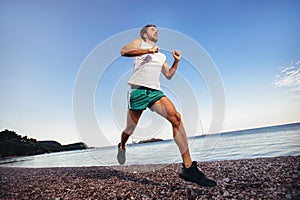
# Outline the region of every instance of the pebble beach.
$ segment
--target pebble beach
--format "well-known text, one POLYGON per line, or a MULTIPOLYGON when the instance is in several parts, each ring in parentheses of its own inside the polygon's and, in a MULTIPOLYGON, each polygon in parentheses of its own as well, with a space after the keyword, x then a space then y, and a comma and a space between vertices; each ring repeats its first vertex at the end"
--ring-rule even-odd
POLYGON ((181 169, 181 164, 157 165, 129 165, 109 167, 102 166, 88 167, 35 168, 26 168, 0 167, 0 199, 52 199, 56 200, 65 199, 300 199, 300 177, 299 168, 300 156, 289 156, 285 157, 261 158, 238 160, 232 160, 205 162, 198 163, 198 166, 208 177, 217 180, 218 186, 211 188, 207 188, 199 186, 193 183, 186 182, 177 177, 181 169))

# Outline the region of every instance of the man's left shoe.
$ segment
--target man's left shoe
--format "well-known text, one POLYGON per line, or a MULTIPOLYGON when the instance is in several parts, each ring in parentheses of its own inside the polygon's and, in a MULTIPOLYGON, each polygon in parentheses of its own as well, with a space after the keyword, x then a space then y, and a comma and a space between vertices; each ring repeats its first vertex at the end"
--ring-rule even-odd
POLYGON ((121 149, 121 145, 119 142, 118 147, 117 159, 120 165, 123 165, 125 163, 126 159, 125 155, 126 151, 125 149, 121 149))
POLYGON ((183 164, 182 172, 178 176, 184 180, 196 183, 201 186, 208 187, 212 187, 217 185, 216 181, 209 179, 199 170, 197 166, 197 162, 195 161, 193 161, 191 166, 188 168, 185 167, 183 163, 182 166, 183 164))

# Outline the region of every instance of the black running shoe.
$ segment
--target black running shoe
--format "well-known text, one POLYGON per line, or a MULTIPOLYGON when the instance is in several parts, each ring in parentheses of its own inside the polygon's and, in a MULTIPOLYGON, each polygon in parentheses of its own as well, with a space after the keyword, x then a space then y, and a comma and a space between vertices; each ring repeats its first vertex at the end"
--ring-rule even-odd
POLYGON ((117 159, 120 165, 123 165, 125 163, 126 159, 125 155, 126 151, 126 150, 121 149, 120 145, 121 145, 119 142, 118 146, 118 150, 117 159))
POLYGON ((181 172, 179 175, 180 178, 186 181, 188 181, 196 183, 201 186, 208 187, 212 187, 217 185, 216 181, 212 180, 213 179, 208 179, 197 167, 197 162, 195 161, 193 161, 191 167, 187 168, 182 163, 183 167, 181 172))

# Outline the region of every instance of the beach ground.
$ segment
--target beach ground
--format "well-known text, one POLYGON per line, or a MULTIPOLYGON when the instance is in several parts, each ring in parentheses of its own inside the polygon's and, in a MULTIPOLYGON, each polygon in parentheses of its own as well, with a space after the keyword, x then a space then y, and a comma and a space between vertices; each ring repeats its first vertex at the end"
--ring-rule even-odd
POLYGON ((300 185, 299 166, 300 156, 290 156, 286 157, 261 158, 238 160, 203 162, 197 164, 207 176, 214 179, 218 182, 218 186, 211 188, 202 187, 192 183, 185 182, 178 177, 181 169, 181 164, 159 165, 130 165, 110 167, 97 166, 95 167, 75 167, 53 168, 20 168, 0 167, 0 199, 107 199, 300 199, 300 185))

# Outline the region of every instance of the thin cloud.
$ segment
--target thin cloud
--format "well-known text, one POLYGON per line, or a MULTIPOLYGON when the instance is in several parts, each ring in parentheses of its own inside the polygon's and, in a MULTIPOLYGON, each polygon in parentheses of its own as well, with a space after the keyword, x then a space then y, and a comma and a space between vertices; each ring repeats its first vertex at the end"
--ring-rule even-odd
POLYGON ((277 88, 283 88, 289 93, 293 93, 300 92, 300 60, 292 60, 289 65, 286 66, 281 68, 280 70, 280 74, 276 76, 277 77, 273 80, 272 85, 277 88))

